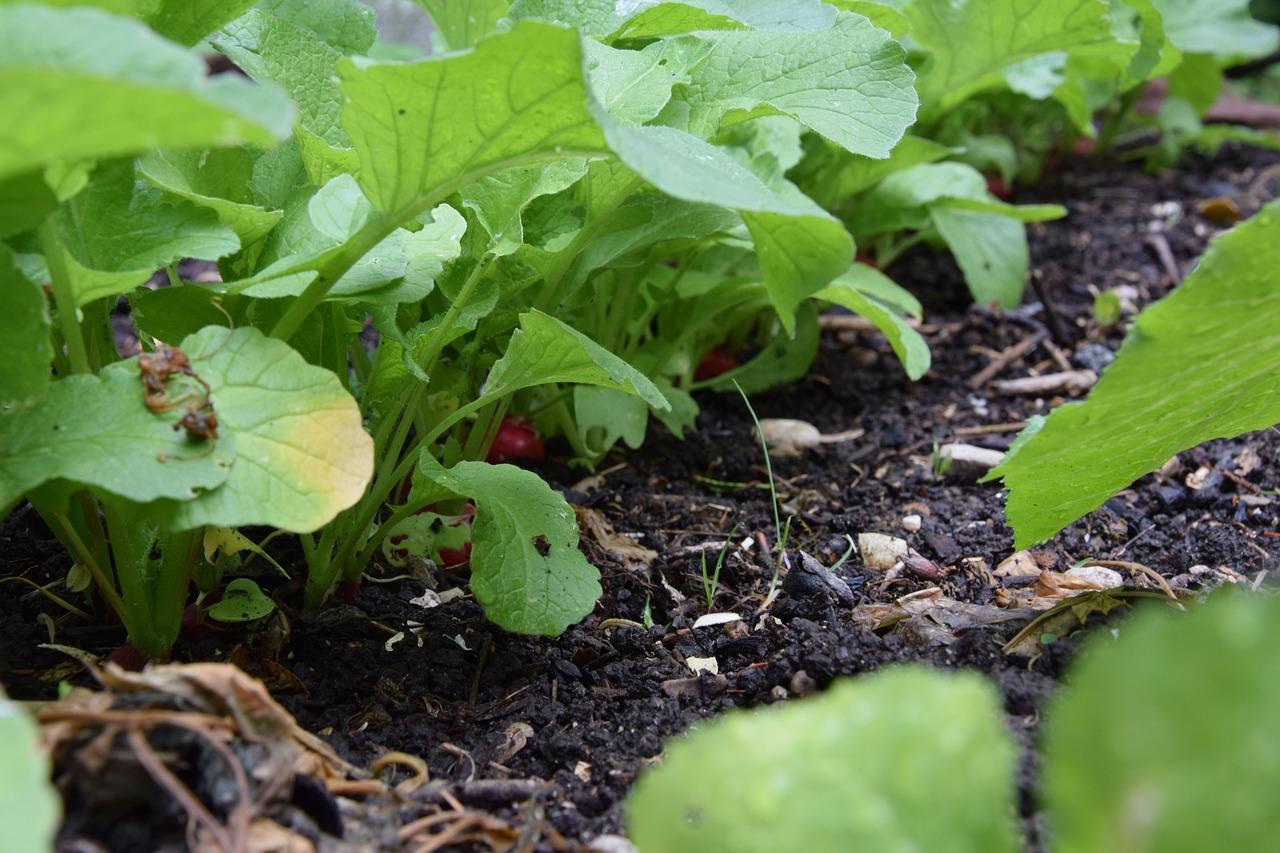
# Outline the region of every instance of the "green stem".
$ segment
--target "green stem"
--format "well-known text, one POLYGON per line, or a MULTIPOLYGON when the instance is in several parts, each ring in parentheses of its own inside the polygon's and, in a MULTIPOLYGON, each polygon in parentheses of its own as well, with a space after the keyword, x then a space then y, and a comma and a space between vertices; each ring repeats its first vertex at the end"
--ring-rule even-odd
POLYGON ((124 620, 126 613, 125 602, 95 558, 86 546, 67 517, 61 514, 52 514, 51 517, 54 521, 60 537, 69 547, 76 559, 84 565, 94 580, 100 593, 110 606, 124 620))
POLYGON ((420 367, 425 374, 429 375, 444 347, 443 339, 471 298, 493 260, 492 255, 487 255, 475 265, 441 321, 433 331, 425 348, 420 367))
POLYGON ((47 219, 39 230, 42 249, 48 266, 51 287, 59 317, 59 322, 72 373, 89 373, 90 369, 87 351, 79 321, 74 289, 64 254, 64 248, 51 219, 47 219))
POLYGON ((1117 108, 1109 115, 1099 136, 1095 149, 1098 153, 1110 151, 1115 145, 1117 136, 1123 124, 1139 101, 1142 91, 1142 86, 1137 86, 1122 94, 1117 108))
POLYGON ((642 178, 637 178, 623 189, 612 203, 600 210, 594 218, 583 226, 571 242, 561 253, 556 264, 545 278, 543 286, 534 304, 539 310, 547 311, 557 307, 562 298, 559 291, 563 278, 582 249, 598 235, 599 231, 610 221, 610 215, 618 209, 644 182, 642 178))
POLYGON ((177 268, 176 263, 171 263, 164 268, 167 275, 168 280, 171 287, 181 287, 183 284, 177 272, 177 268))

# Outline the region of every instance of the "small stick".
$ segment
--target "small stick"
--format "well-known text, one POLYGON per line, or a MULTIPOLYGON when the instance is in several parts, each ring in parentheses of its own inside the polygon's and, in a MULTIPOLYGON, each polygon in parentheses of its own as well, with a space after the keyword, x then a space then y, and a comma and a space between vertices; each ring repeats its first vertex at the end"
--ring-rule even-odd
POLYGON ((1038 376, 1032 376, 1009 380, 998 380, 991 383, 991 387, 996 394, 1011 396, 1018 395, 1043 395, 1061 392, 1072 393, 1084 392, 1097 382, 1097 374, 1085 369, 1038 376))
POLYGON ((1027 425, 1027 421, 1017 421, 1013 422, 1000 423, 958 428, 953 431, 954 435, 958 437, 1015 432, 1022 430, 1027 425))
POLYGON ((1116 569, 1126 570, 1132 573, 1141 573, 1153 580, 1172 601, 1178 602, 1177 597, 1169 586, 1164 577, 1154 570, 1142 564, 1136 562, 1116 560, 1091 560, 1088 565, 1116 569))
POLYGON ((1168 242, 1164 235, 1159 233, 1154 233, 1147 236, 1145 242, 1155 253, 1168 278, 1168 283, 1176 285, 1181 281, 1181 274, 1168 242))
POLYGON ((1053 338, 1061 347, 1071 347, 1072 343, 1064 328, 1061 318, 1042 281, 1040 275, 1032 274, 1031 279, 1033 288, 1044 309, 1049 328, 1053 338))
POLYGON ((1024 338, 1017 343, 1005 349, 988 365, 970 378, 967 383, 970 388, 975 390, 985 385, 1011 364, 1025 354, 1044 339, 1044 333, 1036 332, 1024 338))
POLYGON ((1047 350, 1055 362, 1062 371, 1071 371, 1075 369, 1062 349, 1050 340, 1044 342, 1047 350))

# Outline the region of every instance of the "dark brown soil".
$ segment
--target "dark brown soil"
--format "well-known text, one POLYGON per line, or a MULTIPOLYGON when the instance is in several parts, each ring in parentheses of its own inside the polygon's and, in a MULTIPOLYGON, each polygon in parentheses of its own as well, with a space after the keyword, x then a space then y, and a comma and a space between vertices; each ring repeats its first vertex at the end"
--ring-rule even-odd
MULTIPOLYGON (((949 644, 934 645, 859 628, 831 594, 788 587, 763 618, 757 615, 773 570, 758 557, 728 560, 712 608, 747 616, 739 625, 691 629, 706 609, 696 545, 757 534, 775 537, 760 453, 747 413, 736 395, 703 395, 698 431, 680 442, 656 427, 642 450, 605 462, 598 488, 579 482, 586 474, 549 461, 541 471, 577 505, 594 511, 658 555, 648 571, 628 567, 584 532, 584 549, 603 574, 604 597, 590 618, 556 639, 520 638, 492 628, 469 598, 426 609, 411 601, 425 591, 418 582, 365 583, 359 603, 312 616, 289 613, 291 632, 267 653, 262 637, 237 659, 252 662, 270 653, 299 681, 271 680, 278 697, 305 727, 324 735, 343 756, 365 764, 387 749, 420 755, 438 780, 541 779, 550 784, 539 799, 548 822, 567 838, 582 841, 623 830, 623 799, 636 776, 661 753, 663 742, 705 717, 823 689, 832 680, 904 660, 975 669, 992 676, 1002 691, 1010 726, 1027 746, 1023 807, 1030 849, 1041 847, 1032 790, 1033 741, 1039 713, 1078 645, 1074 636, 1050 645, 1033 664, 1000 651, 1019 624, 958 632, 949 644), (691 656, 717 657, 720 675, 693 678, 684 661, 691 656)), ((1121 340, 1122 331, 1100 331, 1092 321, 1093 288, 1132 287, 1140 305, 1165 294, 1173 284, 1154 247, 1163 239, 1182 274, 1220 227, 1197 213, 1198 201, 1226 195, 1247 215, 1276 194, 1276 154, 1230 147, 1214 160, 1192 162, 1175 174, 1148 175, 1132 164, 1069 161, 1017 200, 1062 203, 1072 211, 1067 220, 1030 227, 1034 279, 1053 311, 1029 288, 1026 304, 1011 313, 971 306, 952 260, 923 251, 908 256, 888 272, 923 298, 935 366, 921 382, 909 384, 883 340, 865 332, 828 332, 809 378, 753 400, 759 416, 803 418, 828 433, 862 427, 865 437, 774 463, 780 495, 794 520, 791 543, 830 566, 847 547, 845 536, 869 531, 898 535, 947 572, 937 586, 958 600, 989 604, 995 593, 973 558, 993 568, 1013 551, 998 487, 935 479, 930 458, 934 445, 958 439, 1003 450, 1016 432, 966 433, 967 428, 1022 421, 1057 401, 995 396, 965 384, 999 351, 1045 329, 1074 366, 1101 369, 1121 340), (900 520, 909 513, 924 517, 918 532, 904 533, 900 520)), ((1280 567, 1279 502, 1240 501, 1280 483, 1280 434, 1268 431, 1187 451, 1173 468, 1145 478, 1038 550, 1043 564, 1063 571, 1084 557, 1142 562, 1182 587, 1222 573, 1191 574, 1192 566, 1225 567, 1249 579, 1280 567), (1242 478, 1233 475, 1243 451, 1252 448, 1262 463, 1242 478), (1185 483, 1202 465, 1209 468, 1197 490, 1185 483)), ((59 622, 57 642, 101 652, 122 641, 120 628, 77 625, 15 583, 0 585, 0 681, 19 698, 46 698, 77 669, 56 653, 34 648, 50 638, 34 617, 45 610, 59 622)), ((32 514, 19 509, 3 525, 0 574, 52 578, 69 562, 32 514)), ((855 557, 839 569, 857 603, 890 601, 935 583, 908 575, 884 584, 884 573, 863 568, 855 557)), ((1004 378, 1058 370, 1047 343, 1007 367, 1004 378)), ((179 648, 175 656, 226 658, 245 637, 228 635, 199 649, 179 648)), ((472 801, 518 823, 528 803, 472 801)), ((442 588, 460 583, 442 574, 442 588)))

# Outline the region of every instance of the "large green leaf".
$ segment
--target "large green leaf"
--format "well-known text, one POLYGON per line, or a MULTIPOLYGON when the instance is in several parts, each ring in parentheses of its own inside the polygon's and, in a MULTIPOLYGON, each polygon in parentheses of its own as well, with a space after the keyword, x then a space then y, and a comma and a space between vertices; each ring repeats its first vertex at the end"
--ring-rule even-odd
POLYGON ((543 23, 522 22, 512 30, 481 41, 473 51, 415 63, 377 63, 344 59, 339 66, 345 103, 341 120, 360 158, 359 183, 376 209, 386 212, 415 210, 426 200, 440 200, 477 179, 519 165, 608 151, 601 133, 588 108, 589 94, 579 38, 574 31, 543 23))
POLYGON ((679 90, 687 111, 688 130, 703 138, 711 138, 730 114, 774 111, 790 116, 850 152, 878 158, 886 157, 914 120, 917 104, 913 72, 906 66, 903 48, 860 15, 841 14, 832 28, 814 32, 790 33, 743 31, 706 32, 692 38, 706 43, 711 50, 690 71, 690 82, 679 90))
POLYGON ((99 168, 87 188, 64 203, 53 219, 67 254, 69 271, 78 306, 99 298, 123 293, 146 282, 156 269, 185 258, 216 259, 235 252, 241 245, 234 231, 220 221, 217 213, 162 193, 136 178, 132 161, 118 161, 99 168))
POLYGON ((1165 31, 1174 46, 1186 53, 1208 53, 1222 58, 1262 56, 1274 50, 1280 42, 1280 30, 1253 18, 1250 13, 1250 0, 1153 0, 1163 16, 1165 31))
POLYGON ((147 510, 168 529, 189 529, 205 525, 223 527, 267 525, 298 533, 317 529, 360 498, 373 472, 373 442, 364 430, 358 406, 332 372, 310 364, 286 344, 251 328, 208 327, 181 342, 195 369, 209 385, 219 421, 219 447, 228 437, 234 440, 235 462, 225 483, 185 503, 164 502, 147 510))
MULTIPOLYGON (((184 410, 180 408, 155 413, 146 407, 136 358, 105 367, 100 376, 74 375, 50 384, 37 404, 0 417, 0 508, 6 508, 32 489, 52 480, 69 480, 138 502, 167 498, 185 501, 226 481, 235 458, 235 437, 220 440, 211 452, 205 443, 194 443, 172 427, 184 410)), ((175 378, 171 383, 175 397, 181 388, 199 391, 198 387, 175 378)))
POLYGON ((1229 437, 1280 423, 1280 233, 1280 202, 1273 202, 1255 217, 1215 240, 1179 289, 1140 314, 1120 352, 1085 402, 1055 409, 1037 433, 1031 429, 991 476, 1002 477, 1010 490, 1006 512, 1020 548, 1047 539, 1177 453, 1214 438, 1229 437))
POLYGON ((574 159, 544 165, 520 167, 506 170, 473 183, 461 192, 463 205, 475 212, 477 218, 491 237, 489 252, 497 256, 505 256, 517 251, 524 242, 522 213, 535 199, 557 193, 573 185, 587 173, 586 161, 574 159))
POLYGON ((474 47, 479 41, 494 30, 496 23, 506 15, 508 4, 507 0, 414 0, 427 11, 436 27, 435 36, 446 50, 457 51, 474 47))
POLYGON ((901 289, 876 269, 864 264, 855 264, 829 286, 816 293, 814 298, 842 306, 868 319, 885 335, 910 379, 917 380, 927 372, 931 363, 931 356, 927 343, 895 307, 902 302, 902 296, 892 291, 901 289), (882 298, 886 291, 890 291, 891 301, 882 298))
POLYGON ((0 179, 58 161, 118 156, 155 148, 202 148, 246 141, 267 144, 288 135, 293 112, 283 94, 228 75, 207 80, 201 58, 159 37, 138 22, 87 8, 57 9, 28 5, 1 5, 0 10, 0 114, 9 117, 0 151, 0 179))
POLYGON ((1280 807, 1280 754, 1273 723, 1280 715, 1280 603, 1275 598, 1223 593, 1188 615, 1166 609, 1141 615, 1122 627, 1120 641, 1102 637, 1089 654, 1081 656, 1066 693, 1052 706, 1046 724, 1043 766, 1044 791, 1054 849, 1063 853, 1109 850, 1196 853, 1212 850, 1263 851, 1275 847, 1275 815, 1280 807))
POLYGON ((0 314, 0 361, 5 367, 0 373, 0 417, 34 402, 43 394, 49 382, 53 350, 49 336, 50 319, 47 300, 40 286, 23 275, 16 265, 11 251, 0 243, 0 301, 5 309, 0 314))
POLYGON ((911 666, 841 682, 819 697, 756 711, 734 711, 667 745, 665 761, 642 776, 627 805, 630 835, 642 852, 697 853, 710 850, 761 851, 929 851, 933 853, 1010 853, 1019 847, 1013 818, 1016 748, 1002 724, 1001 705, 993 686, 976 674, 945 674, 911 666))
POLYGON ((472 527, 471 588, 490 620, 508 631, 555 636, 590 613, 601 593, 598 572, 578 550, 579 533, 573 512, 563 498, 535 473, 510 465, 491 465, 479 462, 462 462, 446 471, 424 450, 419 463, 419 474, 448 490, 474 500, 477 513, 472 527))
POLYGON ((6 849, 28 853, 43 853, 54 850, 54 839, 60 816, 60 799, 50 780, 51 771, 48 758, 40 743, 39 730, 33 721, 0 688, 0 742, 5 746, 0 752, 0 826, 4 833, 6 849))
POLYGON ((911 37, 929 52, 929 62, 921 71, 919 86, 922 104, 931 114, 945 110, 984 87, 1001 82, 1001 72, 1008 67, 1044 54, 1109 41, 1112 37, 1107 0, 912 0, 905 11, 912 24, 911 37))
POLYGON ((565 383, 597 385, 637 395, 651 406, 664 410, 671 408, 661 393, 646 376, 584 335, 555 318, 535 310, 520 315, 520 327, 512 336, 505 354, 490 370, 482 392, 485 397, 502 397, 524 388, 553 383, 565 383))

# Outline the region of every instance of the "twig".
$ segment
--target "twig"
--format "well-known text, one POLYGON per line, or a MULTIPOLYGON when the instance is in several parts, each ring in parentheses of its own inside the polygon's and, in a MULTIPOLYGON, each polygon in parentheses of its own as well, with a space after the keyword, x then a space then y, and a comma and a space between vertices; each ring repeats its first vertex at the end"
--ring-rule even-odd
POLYGON ((1054 302, 1050 298, 1039 274, 1032 274, 1031 281, 1033 288, 1044 309, 1047 322, 1053 339, 1062 347, 1071 347, 1072 343, 1066 332, 1054 302))
POLYGON ((1130 572, 1143 574, 1155 582, 1169 599, 1178 603, 1177 597, 1168 584, 1164 577, 1155 570, 1136 562, 1116 560, 1091 560, 1087 565, 1116 569, 1126 570, 1130 572))
POLYGON ((1062 371, 1072 371, 1074 367, 1062 349, 1057 346, 1053 341, 1045 340, 1045 347, 1055 362, 1062 371))
POLYGON ((1020 358, 1045 338, 1044 333, 1036 332, 1024 338, 1017 343, 1005 349, 988 365, 970 378, 967 383, 970 388, 975 390, 985 385, 997 375, 1015 361, 1020 358))
POLYGON ((997 394, 1010 396, 1021 395, 1043 395, 1059 393, 1079 393, 1087 390, 1097 382, 1097 374, 1089 370, 1076 370, 1038 376, 1031 376, 1008 380, 996 380, 991 383, 992 390, 997 394))
POLYGON ((957 428, 952 433, 957 437, 964 437, 997 433, 1017 432, 1026 427, 1027 421, 1010 422, 957 428))
POLYGON ((1154 251, 1168 279, 1168 284, 1177 285, 1181 280, 1181 274, 1168 242, 1164 235, 1159 233, 1148 234, 1145 240, 1146 244, 1154 251))

